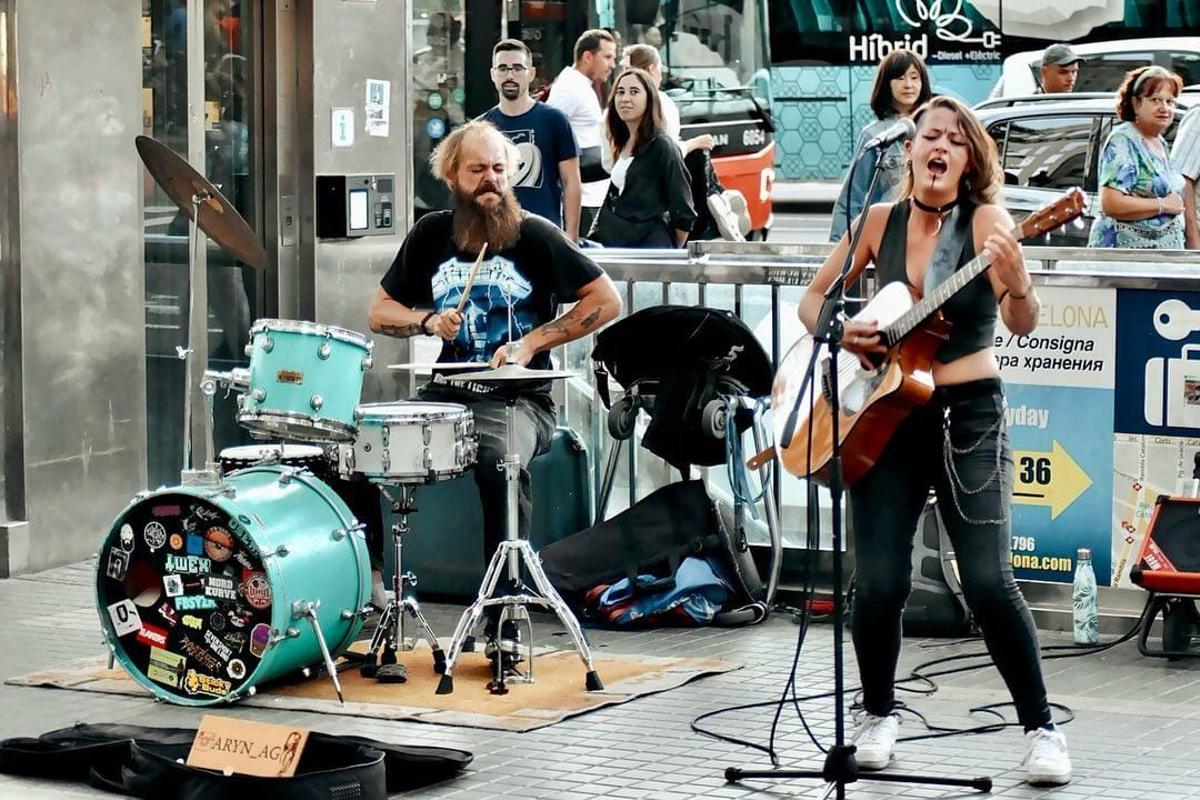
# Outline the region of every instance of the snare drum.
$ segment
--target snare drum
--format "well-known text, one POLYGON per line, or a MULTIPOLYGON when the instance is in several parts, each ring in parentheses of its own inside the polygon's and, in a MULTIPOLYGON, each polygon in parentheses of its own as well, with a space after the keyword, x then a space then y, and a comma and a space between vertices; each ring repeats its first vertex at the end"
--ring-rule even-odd
POLYGON ((359 333, 338 327, 302 321, 264 319, 256 322, 250 331, 251 339, 246 352, 251 357, 248 389, 239 399, 238 422, 256 434, 308 441, 351 441, 355 432, 354 410, 361 398, 364 371, 370 368, 373 344, 359 333))
POLYGON ((142 495, 117 518, 100 550, 96 579, 97 605, 104 634, 117 662, 139 683, 164 700, 194 706, 226 702, 254 693, 259 683, 321 663, 322 653, 312 622, 298 610, 315 603, 321 632, 334 659, 350 645, 361 629, 371 589, 369 558, 363 534, 344 502, 328 486, 305 471, 281 466, 256 466, 233 473, 214 486, 178 486, 142 495))
POLYGON ((377 483, 429 483, 456 477, 475 464, 477 445, 472 412, 464 406, 456 404, 414 401, 392 403, 364 404, 357 408, 358 434, 354 444, 340 444, 340 471, 344 474, 362 474, 377 483))
POLYGON ((323 448, 311 445, 285 444, 260 444, 225 448, 221 450, 218 459, 222 476, 251 467, 276 464, 308 470, 322 480, 326 480, 331 476, 333 463, 327 452, 323 448))

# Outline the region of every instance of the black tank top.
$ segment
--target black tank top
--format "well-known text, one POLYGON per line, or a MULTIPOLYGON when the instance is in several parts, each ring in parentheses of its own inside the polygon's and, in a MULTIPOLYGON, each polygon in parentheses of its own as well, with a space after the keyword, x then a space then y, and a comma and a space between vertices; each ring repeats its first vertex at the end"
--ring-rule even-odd
MULTIPOLYGON (((935 356, 940 363, 948 363, 992 345, 994 340, 998 306, 993 290, 985 272, 974 279, 942 306, 941 311, 951 327, 948 341, 940 347, 935 356)), ((888 217, 875 264, 876 281, 880 287, 894 281, 900 281, 910 285, 905 257, 907 241, 907 225, 911 211, 911 199, 894 203, 888 217)), ((973 239, 970 231, 956 270, 975 258, 973 239)), ((974 206, 969 206, 970 214, 974 214, 974 206)))

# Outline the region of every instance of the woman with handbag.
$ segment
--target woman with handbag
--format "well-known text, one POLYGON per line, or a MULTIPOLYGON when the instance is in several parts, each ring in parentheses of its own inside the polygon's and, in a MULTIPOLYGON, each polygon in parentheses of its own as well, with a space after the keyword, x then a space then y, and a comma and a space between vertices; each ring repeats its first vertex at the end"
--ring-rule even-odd
POLYGON ((1104 145, 1099 161, 1100 209, 1090 231, 1088 246, 1154 249, 1184 249, 1183 191, 1183 175, 1171 165, 1163 132, 1172 124, 1178 96, 1182 88, 1182 78, 1162 67, 1153 65, 1129 71, 1117 93, 1117 116, 1123 122, 1114 127, 1104 145))
POLYGON ((666 133, 656 86, 650 76, 641 69, 625 69, 617 79, 605 113, 605 126, 612 154, 611 182, 608 194, 587 237, 609 247, 680 247, 685 243, 696 216, 692 202, 690 181, 679 148, 666 133))

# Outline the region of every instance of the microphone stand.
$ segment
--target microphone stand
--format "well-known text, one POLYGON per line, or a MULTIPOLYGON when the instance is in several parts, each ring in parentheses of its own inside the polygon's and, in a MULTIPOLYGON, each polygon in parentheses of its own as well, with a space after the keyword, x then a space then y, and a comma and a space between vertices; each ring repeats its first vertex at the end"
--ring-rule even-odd
MULTIPOLYGON (((966 779, 859 771, 854 755, 856 747, 845 742, 845 682, 843 649, 845 621, 843 586, 843 533, 842 516, 843 480, 840 435, 841 407, 838 368, 846 298, 844 289, 865 224, 868 206, 864 205, 839 274, 825 292, 823 304, 813 332, 814 341, 827 346, 829 354, 826 390, 831 416, 832 453, 829 471, 829 487, 831 499, 834 659, 835 740, 820 771, 783 769, 753 770, 731 767, 725 770, 726 782, 737 782, 747 778, 774 780, 801 779, 821 779, 827 784, 825 796, 835 790, 837 800, 844 800, 846 785, 859 780, 882 782, 970 787, 982 792, 989 792, 993 786, 991 778, 966 779)), ((806 395, 803 386, 813 379, 817 361, 815 352, 784 431, 785 447, 797 433, 795 423, 800 405, 806 395)), ((872 196, 879 179, 881 160, 880 146, 876 148, 876 158, 866 197, 872 196)))

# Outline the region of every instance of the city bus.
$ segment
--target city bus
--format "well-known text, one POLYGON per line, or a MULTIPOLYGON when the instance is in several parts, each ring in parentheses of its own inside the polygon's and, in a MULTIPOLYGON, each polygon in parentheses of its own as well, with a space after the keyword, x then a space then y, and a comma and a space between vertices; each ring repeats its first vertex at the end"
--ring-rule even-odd
POLYGON ((414 196, 416 212, 448 207, 449 195, 429 173, 427 159, 436 142, 455 126, 496 104, 496 92, 490 78, 491 48, 499 38, 519 38, 531 48, 537 76, 531 90, 535 93, 572 62, 574 41, 587 28, 602 27, 616 32, 622 45, 643 42, 658 47, 663 59, 667 90, 680 109, 683 138, 710 133, 718 143, 711 153, 715 170, 725 188, 742 193, 751 219, 750 239, 765 239, 772 223, 771 192, 775 174, 776 149, 767 43, 767 9, 765 0, 600 0, 591 3, 569 0, 414 0, 412 6, 413 76, 412 93, 414 196))

